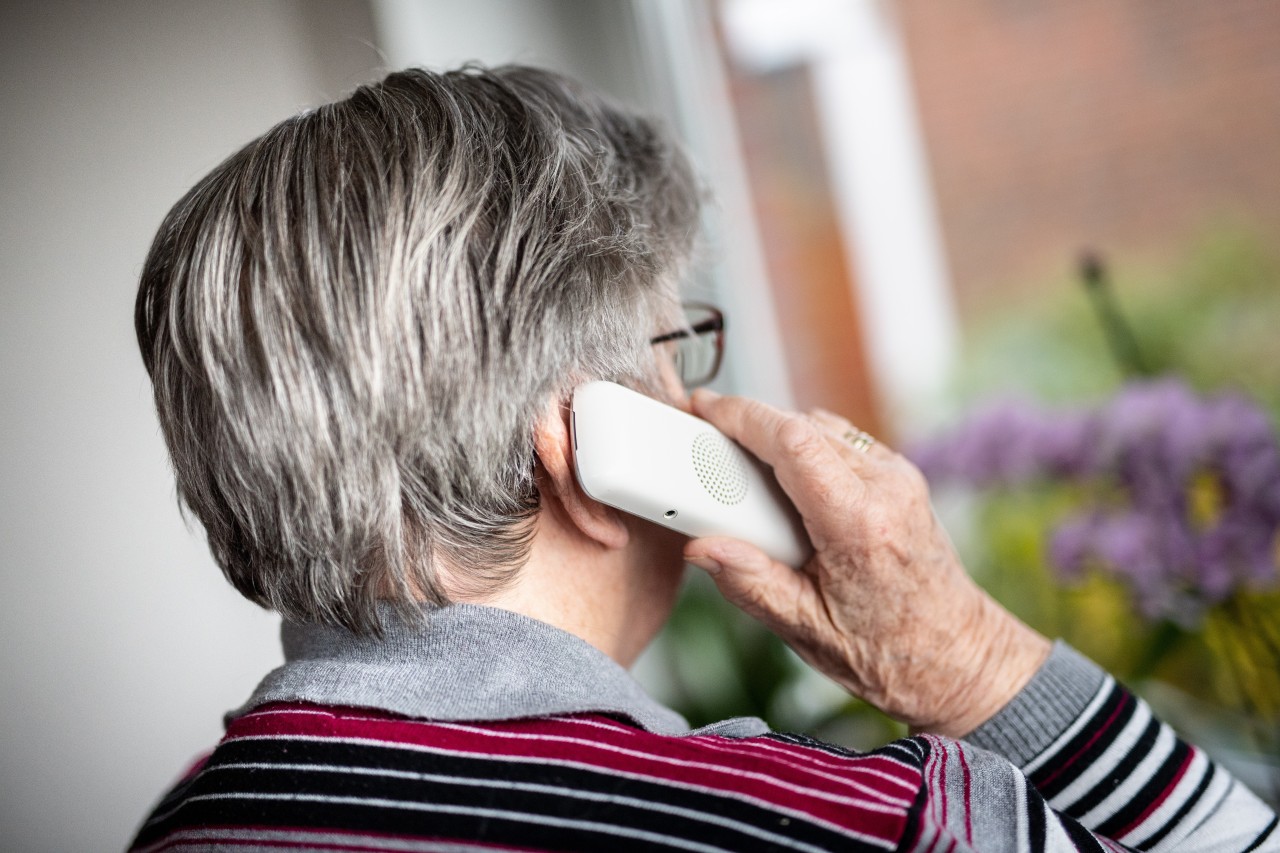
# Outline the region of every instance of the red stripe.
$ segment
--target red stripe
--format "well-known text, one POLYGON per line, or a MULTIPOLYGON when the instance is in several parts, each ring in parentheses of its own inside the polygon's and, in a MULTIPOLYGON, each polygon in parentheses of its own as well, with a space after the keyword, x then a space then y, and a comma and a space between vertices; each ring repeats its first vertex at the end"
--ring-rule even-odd
MULTIPOLYGON (((854 788, 877 788, 876 795, 890 800, 897 804, 908 805, 919 787, 921 776, 919 769, 888 757, 875 755, 839 756, 830 755, 819 749, 780 742, 770 738, 732 738, 716 735, 698 735, 678 738, 682 742, 695 743, 706 749, 764 761, 775 773, 778 767, 789 768, 796 783, 828 786, 833 780, 829 771, 834 771, 846 778, 835 780, 854 788), (892 787, 880 790, 886 784, 880 773, 902 784, 897 794, 892 787), (781 762, 788 760, 802 761, 814 767, 781 762), (831 760, 817 760, 819 754, 831 760), (857 778, 848 778, 855 773, 857 778)), ((637 747, 637 736, 655 737, 641 730, 626 728, 598 717, 555 718, 554 722, 564 727, 559 733, 576 735, 580 732, 590 732, 594 739, 624 747, 637 747), (614 736, 604 737, 602 732, 610 732, 614 736)))
POLYGON ((867 835, 894 841, 901 835, 906 823, 907 806, 895 807, 861 798, 831 795, 779 761, 760 758, 743 766, 740 761, 731 766, 697 738, 668 737, 641 731, 621 744, 584 739, 581 729, 552 719, 465 726, 419 722, 358 711, 359 718, 335 713, 316 713, 314 708, 273 707, 270 713, 252 713, 233 722, 226 739, 286 736, 356 738, 396 746, 403 745, 500 758, 520 758, 573 763, 599 769, 623 772, 658 781, 690 785, 771 804, 867 835), (810 788, 810 792, 789 790, 778 783, 810 788), (704 765, 694 766, 670 764, 667 759, 704 765), (747 773, 761 774, 767 778, 750 777, 747 773), (514 739, 503 734, 522 735, 514 739))
POLYGON ((798 783, 826 789, 834 783, 846 788, 849 796, 860 797, 870 796, 881 802, 903 808, 910 805, 919 787, 920 777, 916 774, 915 784, 903 783, 901 787, 893 783, 902 781, 900 777, 887 774, 861 761, 850 761, 842 767, 811 768, 795 764, 796 755, 779 755, 768 750, 750 749, 755 744, 739 744, 732 741, 724 742, 702 740, 703 747, 712 751, 751 759, 764 772, 776 773, 776 768, 784 767, 795 772, 798 783), (885 780, 886 774, 893 782, 885 780))
MULTIPOLYGON (((879 771, 904 783, 904 790, 917 788, 922 777, 919 768, 898 759, 878 754, 847 756, 835 755, 821 749, 767 737, 747 738, 734 738, 717 735, 682 736, 681 740, 723 744, 743 754, 780 753, 805 761, 823 768, 843 771, 869 769, 879 771)), ((561 719, 567 723, 591 723, 593 728, 601 727, 614 729, 620 734, 643 734, 642 730, 626 727, 606 718, 590 717, 572 717, 561 719)))
POLYGON ((1160 794, 1144 809, 1142 813, 1129 824, 1116 833, 1116 838, 1123 838, 1146 820, 1160 805, 1164 803, 1177 787, 1186 774, 1196 753, 1194 749, 1188 749, 1187 755, 1179 767, 1172 780, 1160 794))
POLYGON ((1129 703, 1123 699, 1117 703, 1117 706, 1109 717, 1104 723, 1093 735, 1071 758, 1059 765, 1055 771, 1040 782, 1038 786, 1047 786, 1066 770, 1086 752, 1111 726, 1122 711, 1129 703))

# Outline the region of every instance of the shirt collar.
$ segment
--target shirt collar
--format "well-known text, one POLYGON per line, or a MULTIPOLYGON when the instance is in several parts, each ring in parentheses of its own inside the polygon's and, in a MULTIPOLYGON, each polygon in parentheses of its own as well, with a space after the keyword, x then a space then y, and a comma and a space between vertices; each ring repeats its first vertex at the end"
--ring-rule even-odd
MULTIPOLYGON (((417 718, 444 721, 492 721, 577 713, 602 713, 623 717, 649 731, 661 734, 690 734, 686 719, 652 699, 624 668, 589 643, 556 627, 510 611, 478 605, 458 604, 429 610, 421 624, 410 624, 385 612, 383 637, 360 636, 338 627, 286 622, 281 627, 286 662, 265 678, 245 705, 227 715, 229 720, 265 703, 283 701, 374 708, 417 718)), ((733 736, 762 733, 768 728, 755 718, 739 718, 702 730, 733 736)))

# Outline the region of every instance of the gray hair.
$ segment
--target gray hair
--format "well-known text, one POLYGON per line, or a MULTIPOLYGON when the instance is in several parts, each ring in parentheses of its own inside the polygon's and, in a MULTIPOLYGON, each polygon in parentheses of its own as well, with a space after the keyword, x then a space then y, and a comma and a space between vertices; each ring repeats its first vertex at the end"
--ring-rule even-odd
POLYGON ((471 66, 445 74, 410 69, 355 91, 350 97, 284 121, 225 161, 187 193, 164 219, 144 265, 134 322, 183 504, 202 522, 215 561, 242 595, 293 620, 330 622, 361 632, 379 630, 376 601, 388 597, 410 614, 414 599, 446 602, 435 566, 445 564, 475 591, 501 588, 526 561, 539 500, 534 478, 533 424, 577 382, 601 377, 643 388, 654 380, 654 355, 647 342, 656 324, 670 318, 697 228, 700 197, 685 157, 654 125, 549 72, 515 65, 491 70, 471 66))

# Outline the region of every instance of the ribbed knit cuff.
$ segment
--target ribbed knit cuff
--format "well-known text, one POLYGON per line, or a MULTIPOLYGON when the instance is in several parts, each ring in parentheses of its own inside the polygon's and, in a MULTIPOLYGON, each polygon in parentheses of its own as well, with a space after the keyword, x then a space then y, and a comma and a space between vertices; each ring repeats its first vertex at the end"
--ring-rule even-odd
POLYGON ((1049 657, 1032 679, 1004 708, 964 739, 970 743, 1001 755, 1021 768, 1051 744, 1077 720, 1097 693, 1106 677, 1105 671, 1059 639, 1054 645, 1049 657))

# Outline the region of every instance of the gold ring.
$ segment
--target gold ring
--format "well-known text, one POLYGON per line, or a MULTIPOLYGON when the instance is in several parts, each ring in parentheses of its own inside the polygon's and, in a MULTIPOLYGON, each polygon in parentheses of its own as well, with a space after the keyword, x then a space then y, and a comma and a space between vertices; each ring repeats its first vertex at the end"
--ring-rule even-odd
POLYGON ((876 439, 865 431, 859 430, 851 429, 845 432, 843 438, 851 444, 854 449, 864 453, 868 452, 871 446, 876 443, 876 439))

